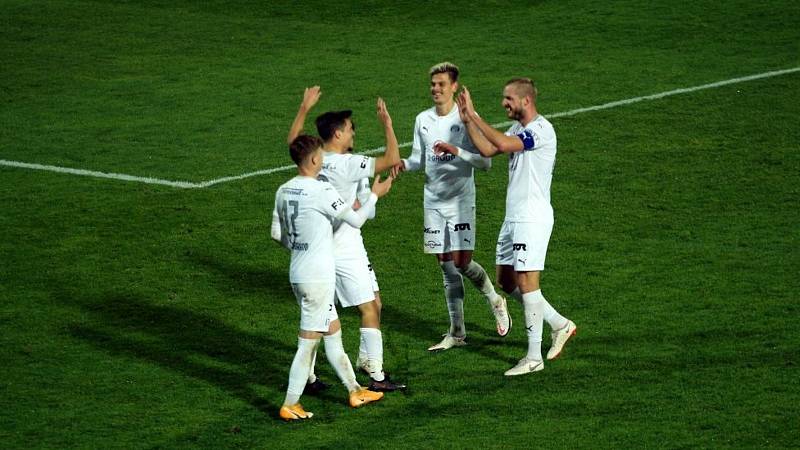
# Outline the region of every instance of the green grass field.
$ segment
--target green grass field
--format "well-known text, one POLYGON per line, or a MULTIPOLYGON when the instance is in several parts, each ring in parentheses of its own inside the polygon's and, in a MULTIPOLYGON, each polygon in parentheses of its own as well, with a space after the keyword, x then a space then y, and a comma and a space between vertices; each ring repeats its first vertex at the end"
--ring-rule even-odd
MULTIPOLYGON (((411 388, 360 410, 349 409, 342 385, 301 401, 316 416, 308 423, 284 423, 277 418, 296 344, 298 309, 288 283, 288 255, 269 239, 269 217, 275 189, 293 174, 288 170, 193 190, 0 165, 0 448, 486 448, 797 447, 800 440, 800 332, 797 328, 800 262, 800 71, 553 119, 560 143, 552 194, 556 220, 542 289, 552 304, 579 325, 579 335, 544 372, 508 379, 502 373, 524 355, 527 344, 520 305, 510 305, 516 326, 506 339, 496 337, 492 315, 476 290, 467 285, 466 314, 469 346, 438 354, 425 351, 448 328, 439 267, 421 251, 423 177, 417 172, 401 177, 363 233, 382 288, 386 367, 411 388)), ((386 98, 400 142, 410 141, 415 114, 429 106, 427 68, 445 59, 458 63, 480 113, 493 123, 507 120, 499 102, 503 83, 514 75, 535 77, 540 89, 539 109, 544 115, 800 66, 800 3, 788 1, 531 2, 527 5, 502 2, 320 2, 4 1, 0 6, 0 159, 160 179, 199 182, 291 164, 283 141, 305 86, 320 83, 324 93, 317 110, 353 108, 358 126, 357 150, 383 146, 374 106, 377 95, 386 98)), ((478 173, 478 245, 475 260, 493 267, 495 239, 504 215, 506 160, 500 156, 489 173, 478 173)), ((358 340, 358 315, 350 309, 341 311, 346 349, 354 358, 358 340)), ((323 357, 317 370, 327 382, 336 378, 323 357)))

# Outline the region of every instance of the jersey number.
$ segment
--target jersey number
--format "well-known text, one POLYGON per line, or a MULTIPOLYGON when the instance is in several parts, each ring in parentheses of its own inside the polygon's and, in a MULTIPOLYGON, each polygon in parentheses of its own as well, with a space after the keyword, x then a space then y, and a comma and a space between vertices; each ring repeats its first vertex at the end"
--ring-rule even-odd
POLYGON ((291 239, 292 242, 296 236, 296 225, 295 221, 299 214, 299 202, 294 200, 285 201, 284 214, 284 225, 287 230, 287 234, 291 239), (291 206, 292 211, 291 215, 288 213, 291 206))

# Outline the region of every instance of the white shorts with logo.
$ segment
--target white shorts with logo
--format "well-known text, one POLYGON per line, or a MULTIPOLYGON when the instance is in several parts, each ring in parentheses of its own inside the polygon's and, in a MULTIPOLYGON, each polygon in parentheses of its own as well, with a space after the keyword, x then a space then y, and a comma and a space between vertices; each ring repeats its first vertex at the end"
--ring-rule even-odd
POLYGON ((359 234, 355 235, 348 235, 346 239, 340 239, 335 250, 336 288, 336 298, 343 307, 357 306, 366 303, 375 299, 375 292, 379 290, 376 277, 363 244, 363 240, 359 234))
POLYGON ((440 254, 463 250, 475 250, 475 207, 459 207, 432 209, 424 208, 424 219, 423 242, 424 252, 428 254, 440 254))
POLYGON ((300 321, 300 329, 308 331, 327 332, 332 322, 339 318, 334 303, 334 298, 335 288, 333 283, 293 283, 292 288, 301 310, 300 321))
POLYGON ((519 272, 530 271, 544 271, 546 253, 553 226, 553 222, 515 222, 505 221, 502 226, 498 238, 496 250, 496 264, 513 266, 515 271, 519 272))

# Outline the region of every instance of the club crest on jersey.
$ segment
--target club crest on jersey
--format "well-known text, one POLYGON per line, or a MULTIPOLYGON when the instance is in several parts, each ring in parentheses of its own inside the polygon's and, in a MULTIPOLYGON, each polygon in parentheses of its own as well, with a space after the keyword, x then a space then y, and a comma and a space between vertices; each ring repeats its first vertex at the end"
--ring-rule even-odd
POLYGON ((455 124, 451 126, 450 131, 452 133, 457 133, 461 131, 461 127, 458 125, 455 124))

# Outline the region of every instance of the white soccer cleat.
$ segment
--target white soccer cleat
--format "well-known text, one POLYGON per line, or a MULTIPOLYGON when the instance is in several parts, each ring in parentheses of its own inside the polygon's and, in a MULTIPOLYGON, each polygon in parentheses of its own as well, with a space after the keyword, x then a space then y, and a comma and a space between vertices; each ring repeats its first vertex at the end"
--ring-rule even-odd
POLYGON ((506 300, 504 297, 498 295, 495 300, 491 305, 493 314, 494 314, 496 322, 496 329, 499 336, 504 337, 509 333, 512 326, 512 321, 508 312, 506 300))
POLYGON ((445 334, 442 341, 428 348, 429 351, 441 351, 449 349, 454 347, 466 345, 465 337, 456 337, 449 334, 445 334))
POLYGON ((526 357, 519 361, 517 365, 510 369, 505 372, 505 376, 514 376, 521 375, 533 372, 537 372, 544 369, 544 365, 543 361, 539 360, 535 360, 529 359, 526 357))
POLYGON ((556 359, 561 353, 565 345, 570 338, 576 334, 577 328, 575 324, 570 320, 568 320, 567 325, 558 330, 553 330, 551 334, 551 347, 547 354, 547 359, 550 360, 556 359))

